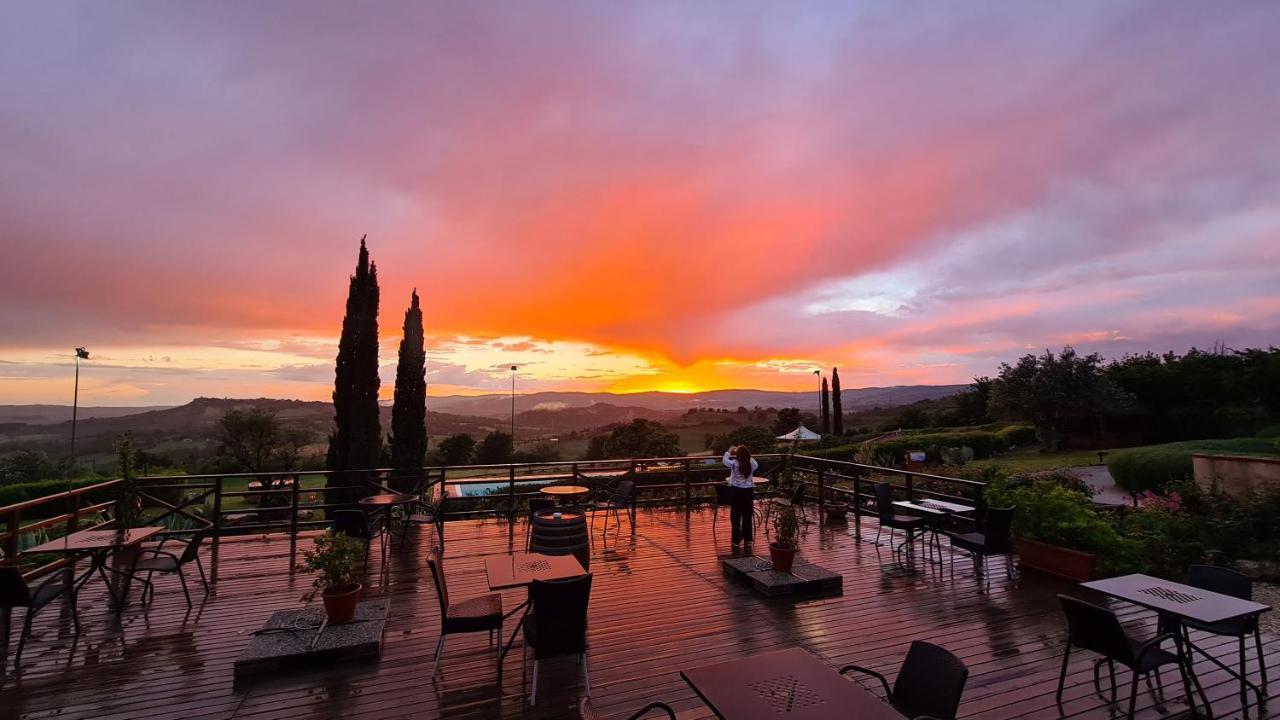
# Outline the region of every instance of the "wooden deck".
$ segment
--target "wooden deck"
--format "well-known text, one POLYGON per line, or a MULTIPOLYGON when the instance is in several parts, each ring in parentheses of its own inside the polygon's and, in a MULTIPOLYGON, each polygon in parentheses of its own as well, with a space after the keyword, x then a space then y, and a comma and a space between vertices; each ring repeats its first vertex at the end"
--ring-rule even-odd
MULTIPOLYGON (((727 512, 714 536, 709 510, 641 510, 634 535, 627 530, 593 547, 589 664, 595 702, 607 717, 622 717, 650 700, 666 700, 689 719, 711 716, 679 676, 680 669, 787 646, 804 647, 835 666, 856 661, 894 675, 910 640, 927 638, 959 654, 971 669, 960 716, 967 718, 1111 718, 1117 713, 1092 690, 1090 653, 1073 657, 1064 705, 1055 705, 1054 694, 1064 630, 1055 595, 1073 586, 1029 573, 1009 583, 994 562, 990 591, 981 588, 962 559, 953 584, 945 570, 899 567, 886 549, 855 541, 850 530, 809 528, 802 555, 845 575, 843 596, 799 602, 763 598, 722 576, 716 556, 729 553, 727 512)), ((290 575, 289 541, 256 539, 222 543, 217 593, 188 613, 176 579, 163 579, 151 608, 128 607, 119 620, 104 607, 101 585, 90 584, 80 600, 86 633, 73 639, 69 619, 50 607, 38 620, 18 675, 8 655, 0 688, 0 718, 187 718, 576 718, 577 667, 571 658, 543 664, 537 708, 529 709, 518 647, 507 659, 502 685, 497 684, 492 651, 484 634, 450 637, 442 664, 443 677, 433 684, 431 663, 439 622, 438 605, 425 562, 426 533, 419 544, 380 563, 374 551, 370 591, 392 597, 381 663, 232 683, 232 663, 252 632, 274 610, 297 606, 308 578, 290 575)), ((523 544, 524 524, 489 520, 449 523, 446 551, 451 590, 457 597, 486 591, 482 558, 523 544)), ((1219 719, 1242 717, 1235 683, 1202 659, 1196 667, 1219 719)), ((1143 684, 1139 701, 1140 718, 1182 717, 1187 707, 1175 698, 1159 704, 1143 684)), ((1144 637, 1153 633, 1153 617, 1131 606, 1117 606, 1144 637)), ((1280 638, 1266 637, 1271 675, 1280 674, 1280 638)), ((1220 657, 1234 657, 1232 639, 1203 641, 1220 657)), ((1181 695, 1175 670, 1164 673, 1170 696, 1181 695)), ((508 609, 523 600, 522 590, 503 596, 508 609)), ((1118 673, 1124 702, 1128 674, 1118 673)))

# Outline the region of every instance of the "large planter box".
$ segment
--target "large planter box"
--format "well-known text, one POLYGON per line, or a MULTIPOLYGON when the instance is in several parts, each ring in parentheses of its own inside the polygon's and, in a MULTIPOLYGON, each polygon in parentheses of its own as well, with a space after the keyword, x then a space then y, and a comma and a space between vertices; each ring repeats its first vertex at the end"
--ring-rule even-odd
POLYGON ((1095 576, 1096 556, 1091 554, 1053 545, 1027 540, 1019 540, 1017 544, 1020 568, 1035 570, 1073 581, 1082 582, 1092 580, 1095 576))

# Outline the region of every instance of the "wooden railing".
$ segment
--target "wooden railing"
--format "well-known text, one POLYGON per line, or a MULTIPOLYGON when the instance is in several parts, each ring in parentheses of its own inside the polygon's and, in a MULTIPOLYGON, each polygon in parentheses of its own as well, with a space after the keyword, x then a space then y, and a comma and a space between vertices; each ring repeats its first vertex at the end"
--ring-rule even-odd
MULTIPOLYGON (((493 516, 514 520, 542 485, 575 483, 595 489, 626 477, 635 483, 636 506, 675 505, 690 508, 711 498, 710 486, 723 481, 726 471, 718 457, 688 457, 431 467, 409 470, 381 469, 345 472, 307 471, 142 477, 137 482, 144 506, 144 523, 169 527, 162 535, 184 534, 201 527, 209 532, 213 556, 211 572, 216 580, 218 548, 222 539, 233 535, 284 533, 295 543, 300 533, 327 526, 329 510, 352 507, 352 497, 393 490, 411 492, 432 503, 447 493, 452 498, 449 518, 493 516), (468 495, 465 489, 488 485, 486 494, 468 495)), ((793 482, 803 485, 822 510, 832 502, 854 509, 854 534, 860 538, 871 483, 886 481, 904 498, 970 499, 982 491, 982 482, 796 454, 792 458, 793 482)), ((109 526, 117 479, 0 507, 0 554, 5 561, 17 560, 23 547, 83 529, 109 526)), ((774 479, 787 458, 780 454, 756 455, 761 465, 757 475, 774 479)), ((33 577, 65 565, 65 558, 39 558, 23 573, 33 577)))

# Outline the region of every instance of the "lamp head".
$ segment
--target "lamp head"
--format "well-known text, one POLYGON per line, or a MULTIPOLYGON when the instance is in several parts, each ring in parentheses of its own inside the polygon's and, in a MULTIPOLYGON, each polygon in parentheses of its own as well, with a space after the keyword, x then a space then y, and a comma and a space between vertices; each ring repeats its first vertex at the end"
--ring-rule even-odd
POLYGON ((76 357, 80 359, 89 359, 90 355, 88 351, 83 347, 77 347, 75 350, 76 357))

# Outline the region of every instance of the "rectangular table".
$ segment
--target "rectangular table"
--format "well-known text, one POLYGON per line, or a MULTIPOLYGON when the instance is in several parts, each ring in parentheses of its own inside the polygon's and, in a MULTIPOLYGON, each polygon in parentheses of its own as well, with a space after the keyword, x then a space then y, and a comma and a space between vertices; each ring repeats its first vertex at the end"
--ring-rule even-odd
POLYGON ((721 720, 760 720, 784 717, 793 720, 903 720, 901 716, 886 703, 812 654, 800 648, 791 648, 681 671, 681 676, 721 720))
MULTIPOLYGON (((485 563, 487 581, 491 591, 527 587, 535 580, 559 580, 573 578, 588 574, 574 555, 547 555, 539 553, 518 552, 507 555, 486 558, 485 563)), ((524 610, 509 640, 503 647, 500 660, 505 658, 513 645, 527 615, 530 599, 526 600, 504 615, 504 619, 524 610)))
MULTIPOLYGON (((1241 682, 1242 703, 1246 694, 1245 687, 1253 688, 1261 705, 1266 693, 1245 676, 1242 667, 1240 672, 1235 671, 1190 641, 1189 633, 1182 632, 1179 620, 1188 619, 1207 624, 1212 624, 1255 616, 1273 609, 1268 605, 1142 574, 1132 574, 1083 583, 1082 586, 1154 611, 1159 614, 1159 632, 1177 632, 1179 645, 1184 641, 1192 651, 1198 652, 1241 682)), ((1192 671, 1192 677, 1199 689, 1199 683, 1192 671)))
POLYGON ((122 537, 115 528, 82 530, 58 539, 46 542, 26 550, 23 554, 44 554, 59 553, 69 555, 88 553, 91 566, 75 580, 73 586, 77 591, 96 571, 102 578, 118 610, 122 610, 132 578, 130 573, 111 567, 107 562, 109 555, 114 551, 138 546, 167 528, 152 526, 128 529, 122 537), (118 599, 107 575, 108 571, 124 579, 125 584, 118 599))
MULTIPOLYGON (((931 498, 913 501, 894 501, 892 505, 929 516, 934 519, 940 519, 952 516, 970 513, 975 511, 975 507, 931 498)), ((926 524, 932 536, 933 547, 938 553, 938 561, 933 561, 931 557, 926 559, 935 564, 942 564, 941 551, 937 528, 932 520, 926 520, 926 524)))

